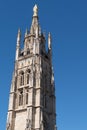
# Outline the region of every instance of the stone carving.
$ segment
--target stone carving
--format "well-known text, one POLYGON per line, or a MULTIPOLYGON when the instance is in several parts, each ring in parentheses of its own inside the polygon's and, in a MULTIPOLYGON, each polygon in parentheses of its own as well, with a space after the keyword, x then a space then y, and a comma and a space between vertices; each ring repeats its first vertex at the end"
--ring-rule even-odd
POLYGON ((33 9, 34 13, 33 17, 34 16, 37 16, 38 12, 38 8, 36 4, 33 9))
POLYGON ((30 120, 26 119, 26 128, 29 128, 29 121, 30 120))
POLYGON ((31 128, 31 120, 30 119, 26 119, 26 130, 31 128))
POLYGON ((28 116, 26 120, 26 129, 24 130, 30 130, 31 128, 32 123, 31 122, 31 111, 29 107, 28 112, 28 116))

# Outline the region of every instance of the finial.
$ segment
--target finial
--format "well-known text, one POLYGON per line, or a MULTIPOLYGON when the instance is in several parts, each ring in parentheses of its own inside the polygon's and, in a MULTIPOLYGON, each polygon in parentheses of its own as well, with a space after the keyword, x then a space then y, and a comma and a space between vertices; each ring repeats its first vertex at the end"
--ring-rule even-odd
POLYGON ((51 44, 52 40, 51 37, 51 33, 49 31, 48 38, 48 48, 51 49, 51 44))
POLYGON ((35 6, 33 8, 33 12, 34 12, 33 16, 38 16, 38 7, 35 3, 35 6))

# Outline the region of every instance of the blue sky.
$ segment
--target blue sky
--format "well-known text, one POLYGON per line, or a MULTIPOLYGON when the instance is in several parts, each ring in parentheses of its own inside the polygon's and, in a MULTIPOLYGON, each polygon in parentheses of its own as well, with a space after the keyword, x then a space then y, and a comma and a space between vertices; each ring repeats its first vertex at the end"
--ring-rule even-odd
POLYGON ((30 0, 32 1, 26 0, 13 0, 15 1, 9 0, 0 0, 0 59, 1 63, 0 68, 0 120, 0 130, 5 130, 6 118, 8 106, 8 102, 10 86, 11 82, 12 74, 14 67, 15 53, 16 43, 16 39, 18 28, 21 28, 22 34, 22 39, 23 39, 26 28, 30 28, 31 23, 32 19, 32 13, 33 15, 32 9, 35 3, 38 4, 39 8, 39 19, 42 30, 45 31, 47 37, 49 30, 52 34, 52 38, 53 44, 52 42, 53 50, 53 63, 55 76, 56 98, 56 106, 57 120, 57 124, 58 130, 87 130, 87 1, 85 0, 72 0, 74 1, 68 0, 30 0))

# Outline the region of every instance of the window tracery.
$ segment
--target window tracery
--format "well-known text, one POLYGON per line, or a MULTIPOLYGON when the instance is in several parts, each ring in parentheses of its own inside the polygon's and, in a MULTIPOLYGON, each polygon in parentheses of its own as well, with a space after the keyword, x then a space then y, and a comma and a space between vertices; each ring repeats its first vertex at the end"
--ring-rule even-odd
POLYGON ((19 76, 20 76, 20 86, 24 85, 24 72, 22 71, 19 76))

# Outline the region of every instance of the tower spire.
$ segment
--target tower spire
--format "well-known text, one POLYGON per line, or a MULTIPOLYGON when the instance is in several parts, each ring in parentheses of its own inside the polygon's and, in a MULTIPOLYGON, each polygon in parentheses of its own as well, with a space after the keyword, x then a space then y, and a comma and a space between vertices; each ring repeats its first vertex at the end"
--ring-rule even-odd
POLYGON ((39 34, 41 30, 41 29, 39 25, 38 16, 38 7, 35 3, 35 6, 33 8, 33 15, 32 22, 30 30, 30 34, 32 31, 33 33, 37 38, 39 34))

